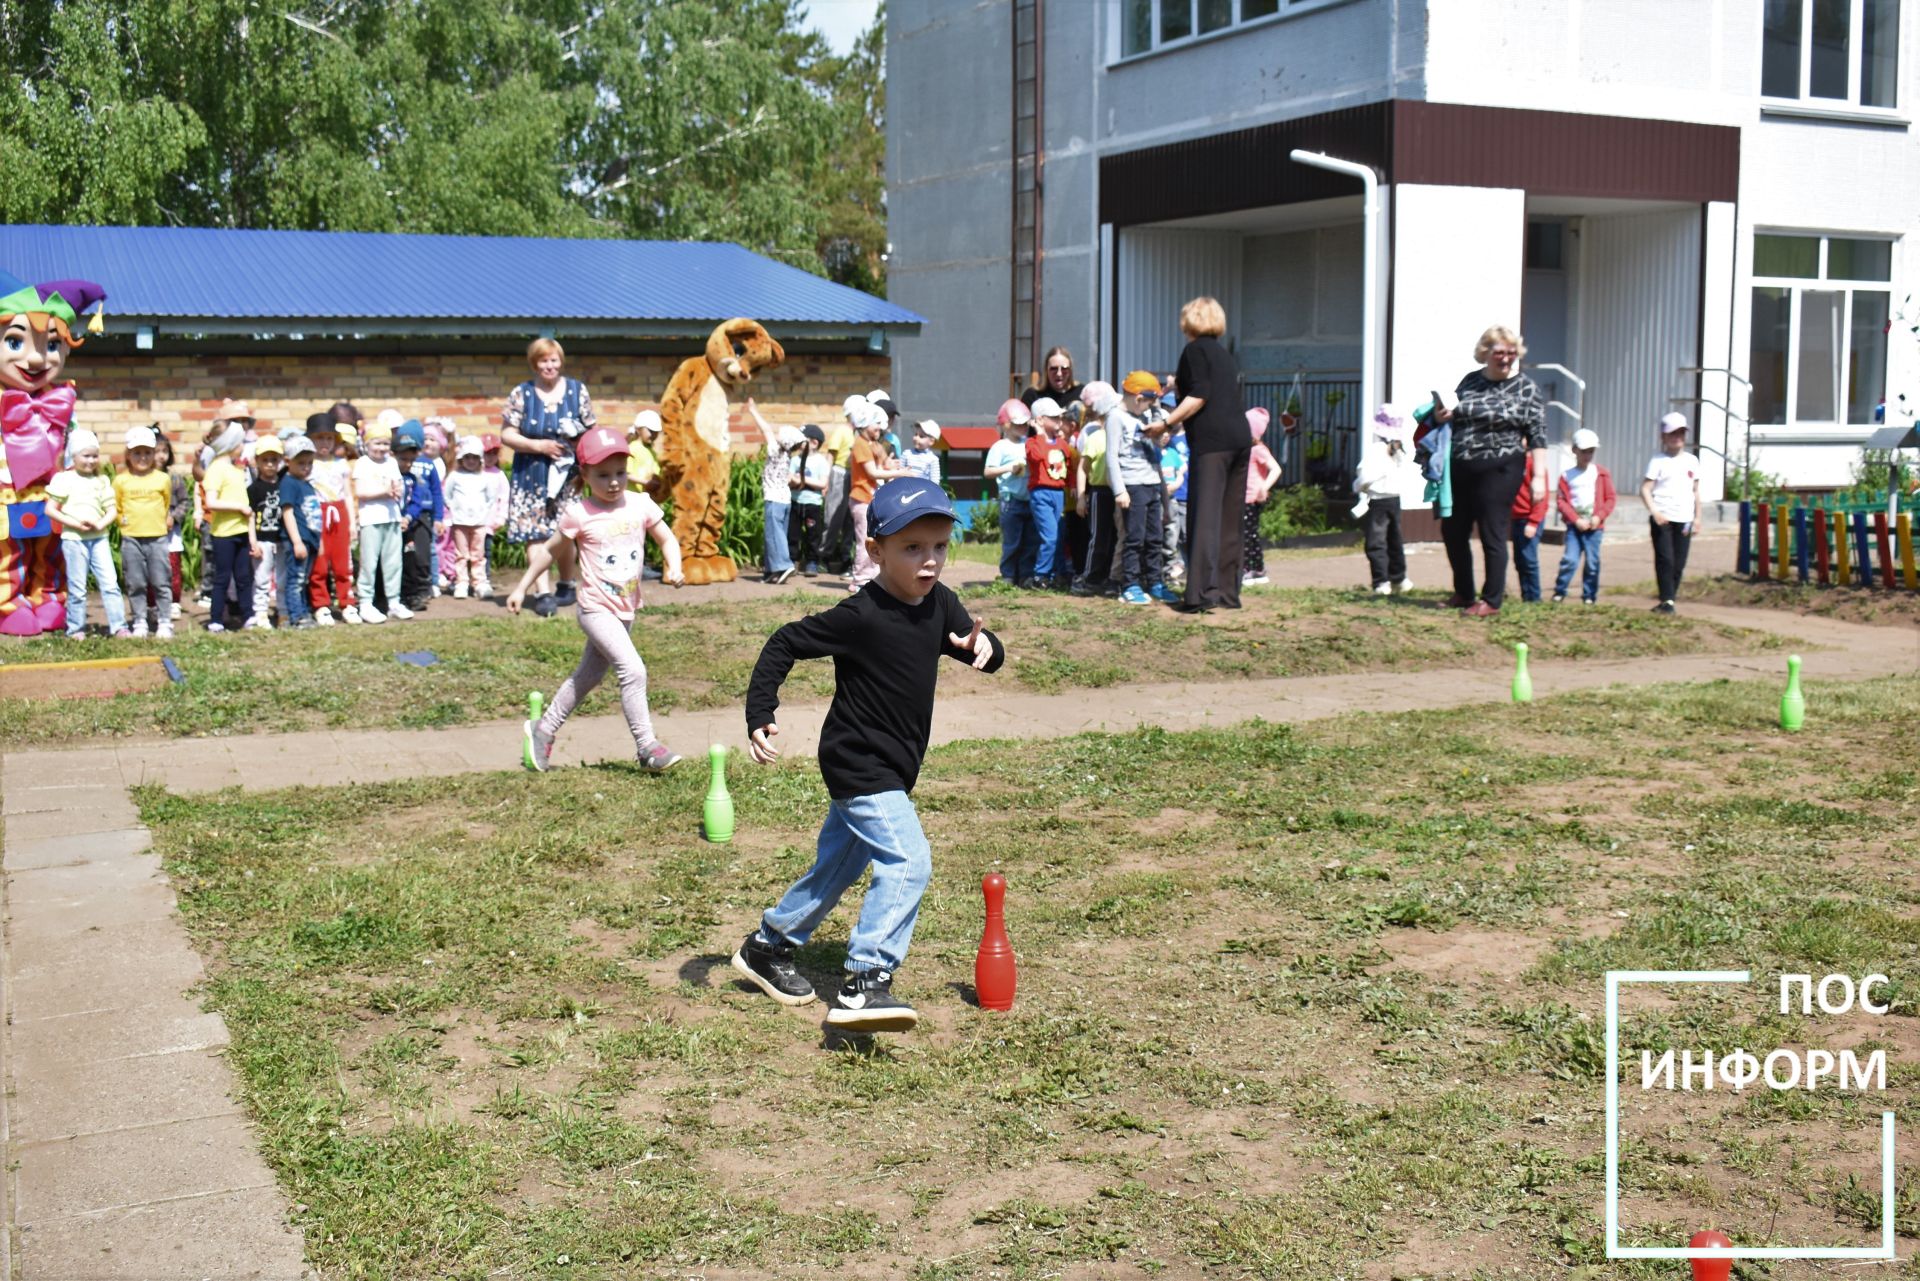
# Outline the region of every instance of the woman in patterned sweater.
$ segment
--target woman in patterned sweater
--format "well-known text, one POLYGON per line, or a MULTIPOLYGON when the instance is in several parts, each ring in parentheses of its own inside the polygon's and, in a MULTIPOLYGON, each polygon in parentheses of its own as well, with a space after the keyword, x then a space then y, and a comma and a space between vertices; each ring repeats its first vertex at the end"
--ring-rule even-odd
POLYGON ((1442 519, 1442 533, 1455 584, 1448 605, 1475 617, 1489 617, 1500 609, 1506 589, 1509 563, 1510 509, 1528 472, 1528 453, 1535 455, 1532 473, 1533 505, 1545 502, 1547 465, 1544 429, 1545 401, 1535 383, 1518 369, 1526 348, 1518 332, 1497 325, 1482 334, 1474 354, 1484 367, 1471 372, 1458 383, 1459 407, 1438 417, 1451 423, 1451 471, 1453 514, 1442 519), (1484 584, 1476 601, 1470 538, 1477 524, 1484 562, 1484 584))

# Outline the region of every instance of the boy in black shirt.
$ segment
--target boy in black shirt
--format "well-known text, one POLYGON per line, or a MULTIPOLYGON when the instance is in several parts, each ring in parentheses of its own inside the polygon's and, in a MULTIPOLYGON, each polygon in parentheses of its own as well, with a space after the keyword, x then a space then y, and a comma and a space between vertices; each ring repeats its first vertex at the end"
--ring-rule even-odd
POLYGON ((990 673, 1004 663, 1004 648, 938 579, 947 557, 955 513, 941 487, 920 477, 905 477, 877 490, 870 511, 868 549, 879 574, 838 606, 779 628, 764 647, 751 677, 746 710, 753 759, 764 764, 776 759, 778 688, 797 659, 833 657, 837 690, 822 729, 818 758, 832 802, 817 844, 816 864, 763 917, 732 958, 733 967, 778 1002, 798 1006, 814 1000, 814 989, 794 968, 793 955, 870 863, 874 872, 847 947, 847 975, 828 1023, 855 1032, 908 1031, 918 1020, 911 1005, 890 993, 894 970, 904 961, 931 868, 930 850, 910 798, 930 735, 938 658, 944 655, 990 673))
MULTIPOLYGON (((284 459, 282 443, 275 437, 264 437, 255 441, 253 463, 254 477, 248 484, 248 496, 255 520, 255 548, 260 562, 254 569, 254 611, 244 626, 272 630, 271 613, 280 607, 276 586, 285 570, 283 563, 282 513, 278 487, 284 459)), ((292 621, 282 616, 283 625, 292 621)))

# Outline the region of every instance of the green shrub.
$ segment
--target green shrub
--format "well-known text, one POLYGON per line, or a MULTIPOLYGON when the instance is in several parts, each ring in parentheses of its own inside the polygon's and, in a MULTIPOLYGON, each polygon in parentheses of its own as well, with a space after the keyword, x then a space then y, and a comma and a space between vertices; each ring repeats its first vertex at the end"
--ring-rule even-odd
POLYGON ((1329 521, 1326 491, 1318 486, 1304 484, 1274 489, 1261 515, 1260 528, 1263 543, 1276 543, 1286 538, 1331 532, 1340 527, 1329 521))

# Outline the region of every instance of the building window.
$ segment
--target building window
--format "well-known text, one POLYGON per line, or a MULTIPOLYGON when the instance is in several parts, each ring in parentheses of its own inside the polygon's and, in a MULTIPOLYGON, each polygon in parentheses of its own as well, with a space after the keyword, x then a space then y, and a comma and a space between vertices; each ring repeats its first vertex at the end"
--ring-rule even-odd
POLYGON ((1755 237, 1749 378, 1753 384, 1750 417, 1755 425, 1834 426, 1871 424, 1884 397, 1893 242, 1883 239, 1760 234, 1755 237))
POLYGON ((1244 24, 1346 2, 1342 0, 1118 0, 1121 58, 1131 57, 1199 38, 1231 30, 1244 24))
POLYGON ((1899 0, 1764 0, 1761 84, 1763 97, 1815 106, 1881 108, 1896 107, 1896 88, 1899 0))

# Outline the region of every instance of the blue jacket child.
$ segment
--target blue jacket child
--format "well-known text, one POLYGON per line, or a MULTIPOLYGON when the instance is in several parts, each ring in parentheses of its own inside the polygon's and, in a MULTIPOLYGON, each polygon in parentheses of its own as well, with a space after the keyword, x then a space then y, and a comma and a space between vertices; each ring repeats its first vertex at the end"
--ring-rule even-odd
POLYGON ((437 531, 446 524, 446 509, 442 482, 434 460, 421 456, 424 443, 424 426, 416 419, 408 419, 395 430, 393 442, 394 455, 403 472, 402 522, 404 531, 401 598, 406 608, 416 613, 425 610, 433 589, 433 545, 437 531))

